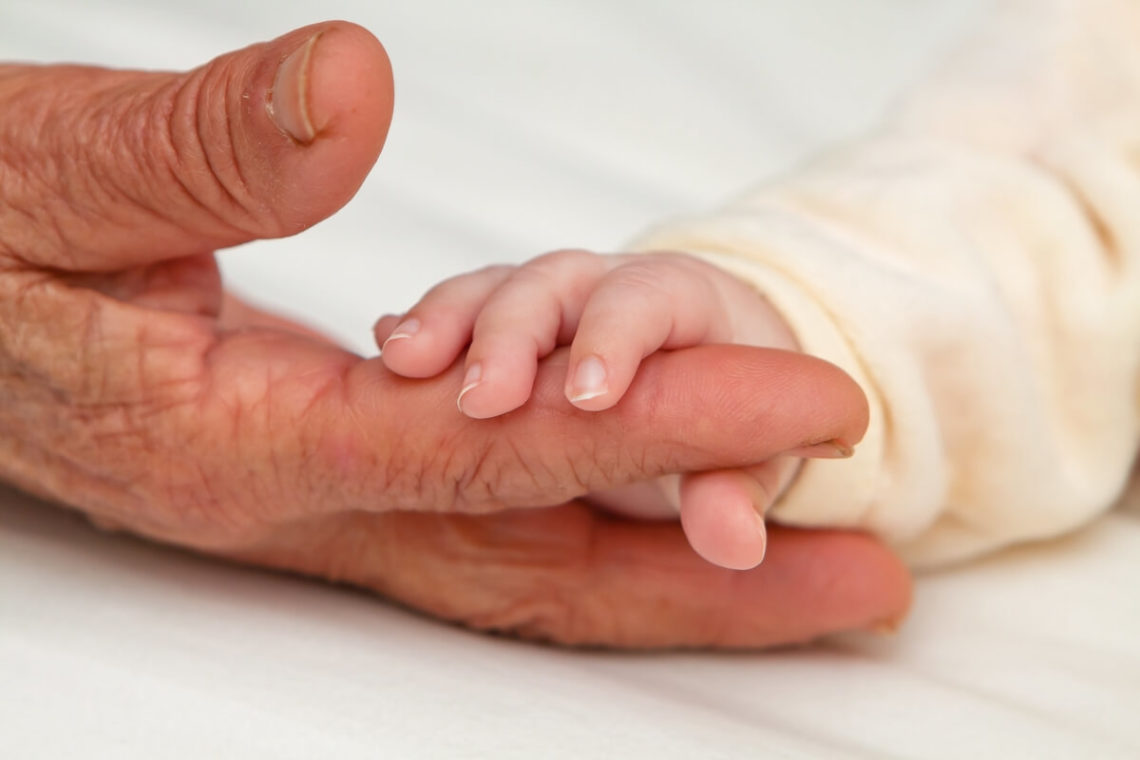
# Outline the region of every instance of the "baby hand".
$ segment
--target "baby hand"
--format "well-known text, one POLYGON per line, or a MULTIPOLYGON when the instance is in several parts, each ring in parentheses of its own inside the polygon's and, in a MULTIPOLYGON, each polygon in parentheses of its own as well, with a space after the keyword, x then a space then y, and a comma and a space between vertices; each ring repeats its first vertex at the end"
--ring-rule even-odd
MULTIPOLYGON (((643 358, 660 349, 675 349, 710 343, 734 343, 795 350, 797 341, 773 307, 751 287, 712 265, 682 254, 602 255, 570 250, 546 254, 519 266, 498 266, 455 277, 435 286, 403 318, 385 317, 374 328, 384 362, 393 372, 410 377, 431 377, 449 368, 466 347, 466 373, 456 401, 461 412, 476 419, 504 414, 524 405, 531 393, 539 360, 560 345, 571 344, 565 392, 570 402, 583 410, 604 410, 616 404, 629 387, 643 358)), ((642 516, 665 516, 680 511, 683 528, 693 548, 715 564, 744 570, 761 562, 766 544, 763 515, 791 480, 800 462, 796 454, 821 455, 817 452, 793 452, 745 471, 694 473, 608 494, 594 494, 595 500, 608 506, 631 505, 642 516)), ((824 448, 823 455, 839 456, 844 452, 824 448)))
POLYGON ((516 267, 498 266, 451 278, 433 288, 400 321, 388 316, 376 325, 376 337, 383 346, 383 361, 393 372, 410 377, 432 377, 449 367, 466 347, 466 374, 457 402, 462 413, 477 419, 505 414, 525 404, 531 393, 538 361, 559 345, 571 344, 566 396, 577 407, 595 412, 615 405, 629 386, 642 359, 659 349, 673 349, 711 343, 734 343, 793 349, 797 343, 773 308, 753 289, 710 264, 682 254, 601 255, 580 251, 556 251, 516 267))

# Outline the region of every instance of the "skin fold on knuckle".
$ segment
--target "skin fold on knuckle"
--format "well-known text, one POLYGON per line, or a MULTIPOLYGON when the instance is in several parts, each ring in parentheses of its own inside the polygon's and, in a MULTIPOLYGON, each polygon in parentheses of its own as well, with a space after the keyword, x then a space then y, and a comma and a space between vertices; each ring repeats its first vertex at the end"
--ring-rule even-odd
POLYGON ((544 254, 525 265, 519 271, 518 278, 536 292, 545 292, 560 303, 562 327, 557 337, 559 342, 568 342, 572 335, 567 329, 578 322, 582 306, 594 288, 597 280, 608 268, 606 258, 598 254, 580 249, 561 249, 544 254))
POLYGON ((449 618, 477 630, 563 644, 591 643, 606 634, 601 628, 606 617, 598 607, 598 596, 592 592, 596 518, 583 509, 574 508, 548 513, 509 515, 504 519, 474 517, 450 521, 440 543, 442 566, 448 569, 449 585, 436 587, 437 600, 449 618))
MULTIPOLYGON (((664 563, 654 569, 641 564, 637 551, 613 551, 623 535, 612 532, 613 519, 576 507, 561 512, 556 522, 532 531, 523 562, 510 558, 512 564, 501 572, 502 577, 479 585, 496 589, 496 595, 483 599, 479 608, 465 616, 463 622, 474 628, 544 643, 577 648, 667 648, 713 646, 732 641, 738 627, 739 609, 709 599, 723 599, 724 595, 699 593, 690 597, 674 591, 673 580, 685 586, 687 570, 664 563)), ((502 554, 501 547, 490 546, 491 558, 502 554)), ((722 582, 732 582, 732 574, 720 574, 722 582)))
MULTIPOLYGON (((295 377, 289 374, 276 375, 271 366, 254 372, 240 366, 212 379, 211 388, 198 402, 182 408, 178 425, 189 442, 190 455, 209 469, 200 481, 211 480, 220 493, 221 516, 231 513, 247 525, 295 518, 315 512, 330 511, 350 501, 365 504, 359 483, 350 470, 356 463, 338 441, 330 436, 329 410, 342 409, 343 387, 336 373, 295 377)), ((242 351, 240 343, 230 350, 242 351)))
POLYGON ((37 492, 90 513, 112 519, 126 528, 155 537, 168 538, 166 530, 186 522, 180 515, 180 499, 172 492, 175 472, 187 462, 171 450, 173 433, 163 421, 163 411, 152 406, 107 404, 72 405, 59 402, 57 398, 35 400, 32 393, 25 393, 20 403, 22 417, 14 417, 0 413, 0 435, 8 452, 2 474, 37 492))
POLYGON ((444 482, 453 484, 451 504, 465 511, 484 512, 499 509, 504 502, 511 503, 522 494, 538 493, 551 478, 543 466, 532 458, 509 434, 492 434, 480 436, 459 438, 445 453, 436 470, 442 472, 444 482))
MULTIPOLYGON (((140 224, 155 228, 155 220, 166 220, 174 229, 182 229, 178 209, 186 204, 187 189, 203 185, 202 178, 214 176, 212 168, 202 160, 179 175, 189 181, 170 182, 169 168, 177 165, 177 153, 163 141, 173 133, 179 111, 169 75, 122 71, 76 66, 28 67, 0 82, 0 91, 7 90, 5 124, 0 127, 0 225, 3 231, 0 246, 25 263, 67 269, 103 268, 90 246, 91 231, 99 231, 100 245, 133 244, 140 224)), ((214 151, 225 151, 216 137, 210 141, 214 151)))
POLYGON ((456 443, 458 436, 451 430, 432 430, 428 436, 413 420, 401 426, 398 415, 393 415, 382 439, 376 439, 376 452, 350 472, 341 473, 345 481, 359 480, 371 484, 373 502, 376 497, 383 499, 383 510, 407 510, 413 512, 445 513, 462 508, 461 499, 462 485, 470 475, 479 452, 456 443), (370 475, 359 467, 375 473, 370 475), (386 445, 396 441, 398 445, 386 445))
POLYGON ((484 607, 473 612, 465 611, 456 617, 457 621, 471 628, 483 632, 511 636, 529 640, 563 644, 579 643, 584 638, 575 622, 575 607, 558 589, 537 582, 527 587, 515 586, 499 593, 499 598, 485 602, 484 607))
MULTIPOLYGON (((240 504, 226 491, 223 466, 205 452, 221 443, 213 437, 208 442, 180 422, 186 407, 183 403, 153 401, 126 405, 73 408, 68 416, 66 439, 52 443, 53 449, 69 456, 72 470, 98 474, 115 487, 107 492, 109 500, 122 500, 131 510, 116 515, 128 527, 159 539, 204 546, 245 529, 259 516, 257 511, 237 508, 240 504)), ((78 493, 71 501, 82 507, 86 494, 78 493)))
POLYGON ((119 141, 137 157, 121 156, 121 160, 133 162, 133 176, 141 178, 137 187, 125 188, 132 200, 178 227, 193 226, 221 239, 259 235, 277 236, 295 232, 274 215, 271 204, 263 200, 264 188, 255 186, 252 179, 265 169, 252 161, 261 152, 245 133, 242 106, 256 98, 247 88, 247 73, 231 59, 222 58, 165 84, 152 95, 135 103, 120 118, 132 132, 131 139, 119 141))
POLYGON ((48 251, 62 250, 64 237, 60 216, 67 216, 73 183, 66 180, 68 163, 73 161, 76 151, 70 149, 68 135, 73 131, 74 89, 51 86, 57 76, 73 76, 80 81, 85 78, 80 67, 0 66, 0 98, 4 103, 4 118, 0 122, 0 268, 6 268, 45 258, 48 251))
POLYGON ((165 316, 136 319, 133 308, 92 293, 82 297, 49 283, 24 301, 33 317, 23 338, 5 341, 2 350, 22 382, 7 386, 5 411, 20 413, 0 415, 5 434, 21 441, 25 449, 53 452, 24 475, 51 485, 52 495, 74 506, 112 516, 130 528, 161 538, 164 527, 207 522, 206 516, 217 513, 206 477, 184 477, 195 443, 187 438, 188 426, 178 422, 194 403, 202 385, 198 358, 209 339, 208 330, 165 316), (141 515, 140 503, 150 515, 141 515))
POLYGON ((527 266, 545 272, 556 278, 566 273, 584 269, 602 268, 603 264, 602 259, 598 254, 582 249, 558 249, 541 255, 530 262, 527 266))
POLYGON ((583 496, 592 491, 606 488, 635 479, 644 468, 644 462, 638 460, 637 449, 628 449, 619 443, 611 441, 601 442, 584 427, 581 435, 566 435, 557 448, 524 439, 516 440, 506 432, 490 441, 473 464, 462 485, 461 496, 466 503, 478 503, 485 501, 516 506, 550 506, 583 496))
POLYGON ((73 292, 48 274, 34 271, 0 274, 0 324, 12 327, 0 333, 0 350, 22 374, 35 380, 40 387, 54 394, 61 404, 92 405, 117 402, 108 391, 109 378, 114 372, 126 377, 137 364, 124 356, 115 361, 106 361, 118 340, 110 328, 106 303, 92 294, 73 292))
POLYGON ((171 407, 161 421, 168 428, 164 439, 172 445, 162 454, 172 464, 156 487, 155 498, 171 506, 179 523, 211 541, 214 548, 238 541, 260 527, 309 513, 312 506, 332 502, 330 468, 316 466, 318 445, 312 424, 302 424, 301 419, 336 389, 325 386, 298 388, 280 387, 262 372, 244 373, 234 377, 217 378, 205 367, 196 394, 171 407), (309 407, 302 405, 298 398, 308 400, 309 407))

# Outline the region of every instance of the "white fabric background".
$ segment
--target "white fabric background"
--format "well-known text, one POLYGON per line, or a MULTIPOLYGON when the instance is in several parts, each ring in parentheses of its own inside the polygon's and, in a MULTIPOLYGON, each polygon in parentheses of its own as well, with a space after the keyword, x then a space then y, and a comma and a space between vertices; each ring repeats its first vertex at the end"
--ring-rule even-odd
MULTIPOLYGON (((479 636, 430 622, 364 594, 230 566, 95 531, 68 513, 0 489, 0 757, 506 757, 1125 757, 1140 754, 1140 601, 1134 589, 1140 541, 1140 507, 1125 507, 1077 535, 920 580, 913 618, 896 637, 844 636, 810 649, 750 655, 629 655, 572 653, 479 636)), ((324 18, 342 17, 368 26, 385 42, 397 72, 397 113, 385 153, 358 197, 338 217, 294 239, 253 245, 222 255, 226 276, 235 288, 330 331, 361 351, 370 351, 369 327, 378 313, 403 309, 429 284, 456 271, 572 244, 610 250, 664 215, 708 206, 867 126, 977 16, 985 0, 745 0, 696 3, 631 0, 462 2, 339 0, 175 3, 171 0, 0 0, 0 59, 85 61, 120 66, 185 68, 223 51, 324 18)))

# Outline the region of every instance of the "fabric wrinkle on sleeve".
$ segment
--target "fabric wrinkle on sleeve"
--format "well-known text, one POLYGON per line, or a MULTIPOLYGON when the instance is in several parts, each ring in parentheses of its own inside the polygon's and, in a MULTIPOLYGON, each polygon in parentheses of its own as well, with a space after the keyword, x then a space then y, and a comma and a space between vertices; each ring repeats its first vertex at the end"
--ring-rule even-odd
POLYGON ((902 107, 881 131, 711 215, 664 224, 636 243, 637 250, 678 250, 701 256, 755 285, 787 319, 805 351, 836 363, 861 383, 871 403, 871 428, 851 460, 809 462, 772 514, 796 525, 859 527, 886 537, 915 565, 947 564, 1017 541, 1053 536, 1076 527, 1111 505, 1127 480, 1140 429, 1137 391, 1140 327, 1140 53, 1119 49, 1131 40, 1140 51, 1140 9, 1125 1, 1007 3, 963 54, 902 107))

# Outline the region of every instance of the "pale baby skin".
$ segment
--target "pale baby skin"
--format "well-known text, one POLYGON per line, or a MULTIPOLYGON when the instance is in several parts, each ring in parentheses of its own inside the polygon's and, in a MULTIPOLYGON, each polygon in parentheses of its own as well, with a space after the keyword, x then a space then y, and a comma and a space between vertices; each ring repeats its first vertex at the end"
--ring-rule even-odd
MULTIPOLYGON (((519 266, 493 266, 452 278, 435 286, 404 315, 381 318, 374 329, 386 367, 411 379, 430 377, 447 370, 466 350, 464 379, 456 400, 461 413, 478 420, 505 414, 523 405, 531 395, 539 359, 568 344, 570 357, 564 392, 570 403, 585 411, 601 411, 618 403, 632 381, 642 360, 656 351, 716 343, 730 343, 797 351, 797 342, 781 317, 755 288, 708 263, 679 253, 601 255, 577 249, 547 253, 519 266)), ((793 479, 801 457, 843 457, 851 452, 845 447, 826 443, 792 451, 751 469, 695 473, 595 496, 598 503, 643 517, 679 516, 692 547, 710 562, 730 568, 748 569, 762 562, 766 545, 764 514, 793 479)))

